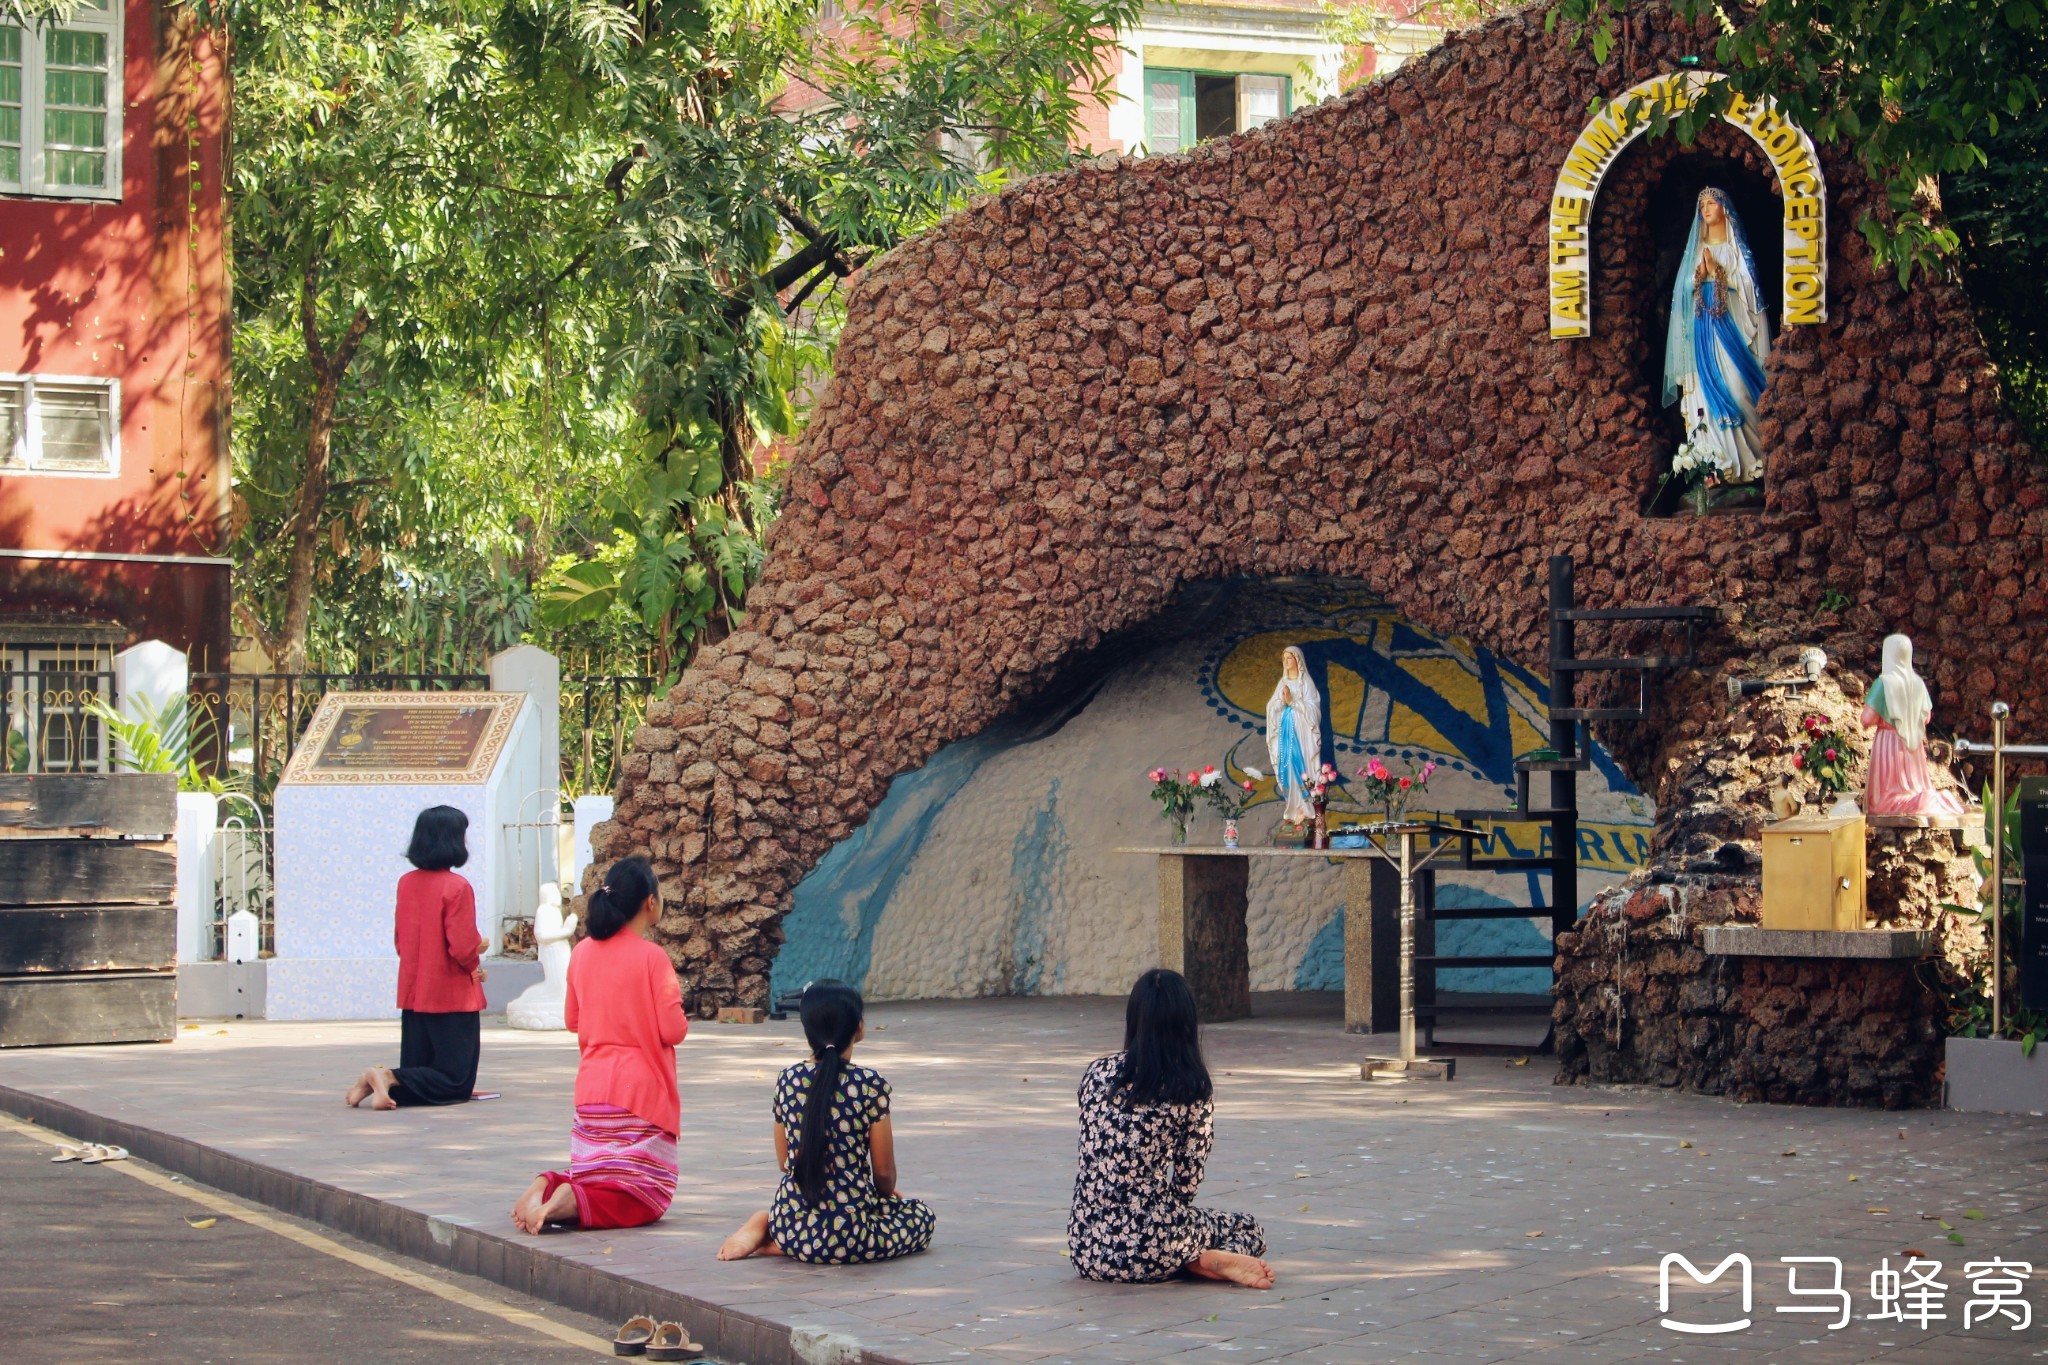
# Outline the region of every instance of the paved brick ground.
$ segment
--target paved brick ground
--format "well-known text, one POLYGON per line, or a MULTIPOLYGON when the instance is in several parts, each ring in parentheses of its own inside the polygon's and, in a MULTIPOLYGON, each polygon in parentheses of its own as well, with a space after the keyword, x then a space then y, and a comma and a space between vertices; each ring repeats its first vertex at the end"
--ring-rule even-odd
MULTIPOLYGON (((1117 1289, 1074 1279, 1061 1254, 1075 1130, 1073 1088, 1083 1064, 1120 1040, 1120 1001, 1048 999, 876 1006, 860 1058, 893 1080, 903 1186, 939 1210, 938 1247, 901 1263, 829 1271, 779 1262, 716 1263, 712 1249, 773 1187, 767 1108, 771 1078, 801 1044, 797 1025, 696 1026, 682 1050, 684 1179, 671 1215, 653 1230, 545 1238, 548 1252, 780 1322, 847 1333, 877 1353, 906 1360, 1199 1361, 1564 1360, 2002 1361, 2048 1356, 2048 1324, 1962 1328, 1965 1261, 2005 1256, 2048 1267, 2048 1128, 2034 1119, 1767 1108, 1652 1092, 1553 1088, 1546 1064, 1467 1058, 1455 1083, 1359 1083, 1360 1040, 1343 1036, 1325 1001, 1261 997, 1261 1017, 1208 1030, 1221 1114, 1204 1199, 1264 1218, 1281 1284, 1269 1294, 1196 1284, 1117 1289), (1685 1337, 1658 1325, 1657 1262, 1669 1251, 1709 1265, 1736 1250, 1756 1263, 1754 1326, 1723 1338, 1685 1337), (1911 1247, 1942 1261, 1948 1319, 1931 1328, 1868 1321, 1870 1271, 1911 1247), (1774 1310, 1788 1303, 1783 1255, 1840 1256, 1857 1319, 1840 1332, 1774 1310), (1967 1243, 1952 1246, 1934 1216, 1948 1220, 1967 1243)), ((530 1173, 563 1159, 575 1053, 569 1038, 487 1030, 483 1084, 505 1098, 440 1112, 347 1112, 337 1095, 352 1070, 395 1050, 396 1025, 250 1023, 187 1029, 173 1046, 0 1053, 0 1082, 424 1211, 498 1225, 530 1173)), ((1672 1310, 1706 1322, 1736 1314, 1730 1294, 1681 1292, 1672 1310)), ((2031 1283, 2027 1298, 2048 1315, 2048 1285, 2031 1283)))

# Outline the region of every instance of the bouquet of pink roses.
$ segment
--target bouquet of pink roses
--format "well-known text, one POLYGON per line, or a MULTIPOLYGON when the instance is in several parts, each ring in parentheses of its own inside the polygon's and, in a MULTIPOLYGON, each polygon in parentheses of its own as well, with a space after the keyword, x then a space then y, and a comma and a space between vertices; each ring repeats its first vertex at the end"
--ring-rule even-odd
POLYGON ((1364 804, 1381 806, 1387 823, 1395 823, 1404 815, 1410 801, 1424 790, 1430 777, 1439 768, 1434 760, 1426 760, 1419 770, 1412 768, 1406 773, 1396 774, 1377 757, 1372 757, 1355 774, 1363 783, 1361 798, 1364 804))

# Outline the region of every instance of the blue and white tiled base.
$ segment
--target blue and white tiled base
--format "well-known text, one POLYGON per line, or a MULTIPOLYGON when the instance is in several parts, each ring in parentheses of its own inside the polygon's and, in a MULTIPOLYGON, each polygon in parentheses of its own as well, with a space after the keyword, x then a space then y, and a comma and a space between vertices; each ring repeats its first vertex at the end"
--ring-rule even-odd
POLYGON ((378 958, 273 958, 268 962, 266 1014, 270 1020, 344 1020, 397 1019, 399 1012, 396 1005, 398 961, 395 955, 378 958))

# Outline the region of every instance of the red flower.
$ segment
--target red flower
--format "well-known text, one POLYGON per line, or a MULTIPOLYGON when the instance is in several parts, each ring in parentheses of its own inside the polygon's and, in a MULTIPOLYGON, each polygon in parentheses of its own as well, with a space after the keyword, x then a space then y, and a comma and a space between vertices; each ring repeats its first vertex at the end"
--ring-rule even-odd
POLYGON ((1798 769, 1803 769, 1805 766, 1805 755, 1802 753, 1793 755, 1793 766, 1798 769))
POLYGON ((1831 748, 1826 750, 1824 756, 1826 760, 1832 762, 1836 760, 1837 756, 1836 751, 1831 748))
POLYGON ((1412 785, 1412 778, 1405 776, 1399 779, 1399 787, 1403 790, 1409 789, 1412 785))
POLYGON ((1205 775, 1216 772, 1216 770, 1213 765, 1207 765, 1203 770, 1203 774, 1205 775))
POLYGON ((1186 774, 1186 780, 1191 783, 1198 782, 1200 777, 1199 773, 1191 771, 1186 774))
POLYGON ((1804 719, 1804 727, 1810 733, 1815 733, 1819 731, 1822 725, 1822 719, 1817 716, 1810 715, 1804 719))
POLYGON ((1248 792, 1255 791, 1255 785, 1252 781, 1246 780, 1241 784, 1243 789, 1248 792))

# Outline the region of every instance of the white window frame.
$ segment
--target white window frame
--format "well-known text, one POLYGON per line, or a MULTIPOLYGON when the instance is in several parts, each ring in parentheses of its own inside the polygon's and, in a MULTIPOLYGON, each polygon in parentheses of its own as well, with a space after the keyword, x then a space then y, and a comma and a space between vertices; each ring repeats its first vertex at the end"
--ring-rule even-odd
POLYGON ((118 477, 121 465, 121 385, 119 379, 98 376, 44 375, 0 372, 0 385, 22 385, 24 389, 23 417, 14 450, 14 463, 0 466, 0 478, 21 477, 110 479, 118 477), (108 393, 108 421, 107 468, 98 471, 66 468, 40 469, 42 438, 42 413, 37 383, 103 388, 108 393))
POLYGON ((102 30, 109 34, 107 105, 106 185, 102 186, 46 185, 44 148, 45 52, 42 36, 48 22, 22 29, 22 179, 18 182, 0 180, 0 196, 70 200, 119 201, 122 197, 122 157, 125 98, 124 32, 127 0, 110 0, 104 12, 81 7, 56 28, 102 30))

